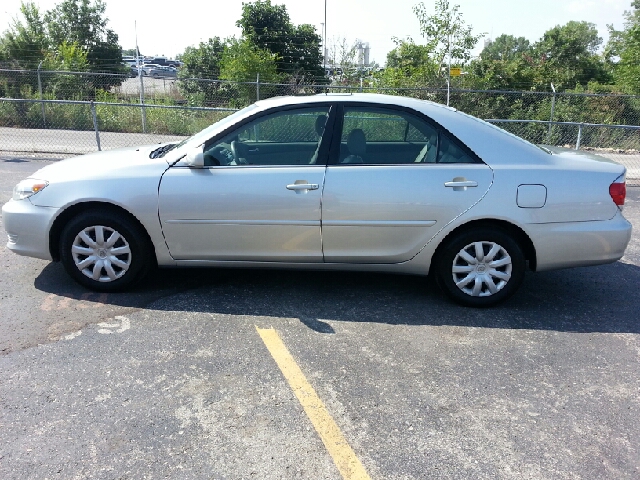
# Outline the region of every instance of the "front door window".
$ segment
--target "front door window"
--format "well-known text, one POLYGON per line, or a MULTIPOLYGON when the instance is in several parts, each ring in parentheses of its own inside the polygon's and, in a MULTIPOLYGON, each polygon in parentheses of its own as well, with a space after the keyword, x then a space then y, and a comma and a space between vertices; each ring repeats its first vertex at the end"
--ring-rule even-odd
MULTIPOLYGON (((329 111, 328 107, 299 108, 266 115, 248 123, 218 140, 205 144, 204 155, 206 166, 300 166, 319 164, 320 145, 329 111)), ((324 158, 320 163, 325 164, 324 158)))

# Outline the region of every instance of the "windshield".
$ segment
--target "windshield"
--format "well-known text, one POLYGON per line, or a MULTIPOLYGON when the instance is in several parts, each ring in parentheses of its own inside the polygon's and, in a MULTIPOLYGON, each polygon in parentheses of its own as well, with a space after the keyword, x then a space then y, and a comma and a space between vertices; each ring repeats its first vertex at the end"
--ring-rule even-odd
POLYGON ((245 116, 257 108, 255 104, 252 104, 240 110, 235 111, 230 115, 222 119, 196 134, 183 140, 175 146, 176 149, 180 148, 187 143, 193 142, 197 144, 202 143, 213 136, 217 132, 224 130, 229 124, 231 124, 241 117, 245 116))

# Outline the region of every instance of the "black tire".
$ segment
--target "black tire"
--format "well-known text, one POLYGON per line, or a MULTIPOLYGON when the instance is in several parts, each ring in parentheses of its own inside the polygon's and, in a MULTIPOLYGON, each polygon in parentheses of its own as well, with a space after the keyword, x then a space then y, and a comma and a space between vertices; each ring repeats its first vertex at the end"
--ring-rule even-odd
POLYGON ((452 300, 461 305, 472 307, 487 307, 495 305, 507 299, 515 293, 523 281, 526 267, 526 261, 520 245, 507 233, 499 229, 485 227, 462 232, 447 240, 435 261, 437 283, 452 300), (486 255, 491 255, 490 263, 486 262, 486 255))
POLYGON ((68 274, 78 283, 92 290, 102 292, 112 292, 125 290, 145 276, 152 264, 151 250, 140 226, 126 216, 108 212, 85 212, 70 220, 62 231, 60 243, 60 258, 68 274), (102 242, 99 238, 102 234, 102 242))

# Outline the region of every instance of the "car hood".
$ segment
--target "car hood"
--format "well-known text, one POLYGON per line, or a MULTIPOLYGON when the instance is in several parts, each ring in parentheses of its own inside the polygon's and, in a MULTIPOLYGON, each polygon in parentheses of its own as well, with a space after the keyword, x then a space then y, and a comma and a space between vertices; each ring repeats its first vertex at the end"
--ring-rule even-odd
POLYGON ((30 177, 45 180, 51 182, 77 180, 81 179, 114 178, 135 175, 136 171, 145 170, 149 168, 158 169, 158 176, 167 168, 167 161, 163 158, 150 159, 149 154, 161 145, 156 144, 138 147, 129 147, 93 153, 69 158, 49 165, 33 173, 30 177))

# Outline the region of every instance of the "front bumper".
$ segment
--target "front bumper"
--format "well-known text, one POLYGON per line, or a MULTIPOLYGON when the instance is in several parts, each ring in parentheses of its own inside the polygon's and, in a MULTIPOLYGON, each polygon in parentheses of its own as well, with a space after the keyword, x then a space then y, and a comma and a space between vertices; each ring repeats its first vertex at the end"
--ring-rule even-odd
POLYGON ((52 260, 49 248, 49 232, 57 213, 58 209, 51 207, 42 207, 33 205, 27 198, 23 200, 11 200, 2 207, 2 216, 5 229, 8 235, 7 248, 17 254, 48 260, 52 260))

